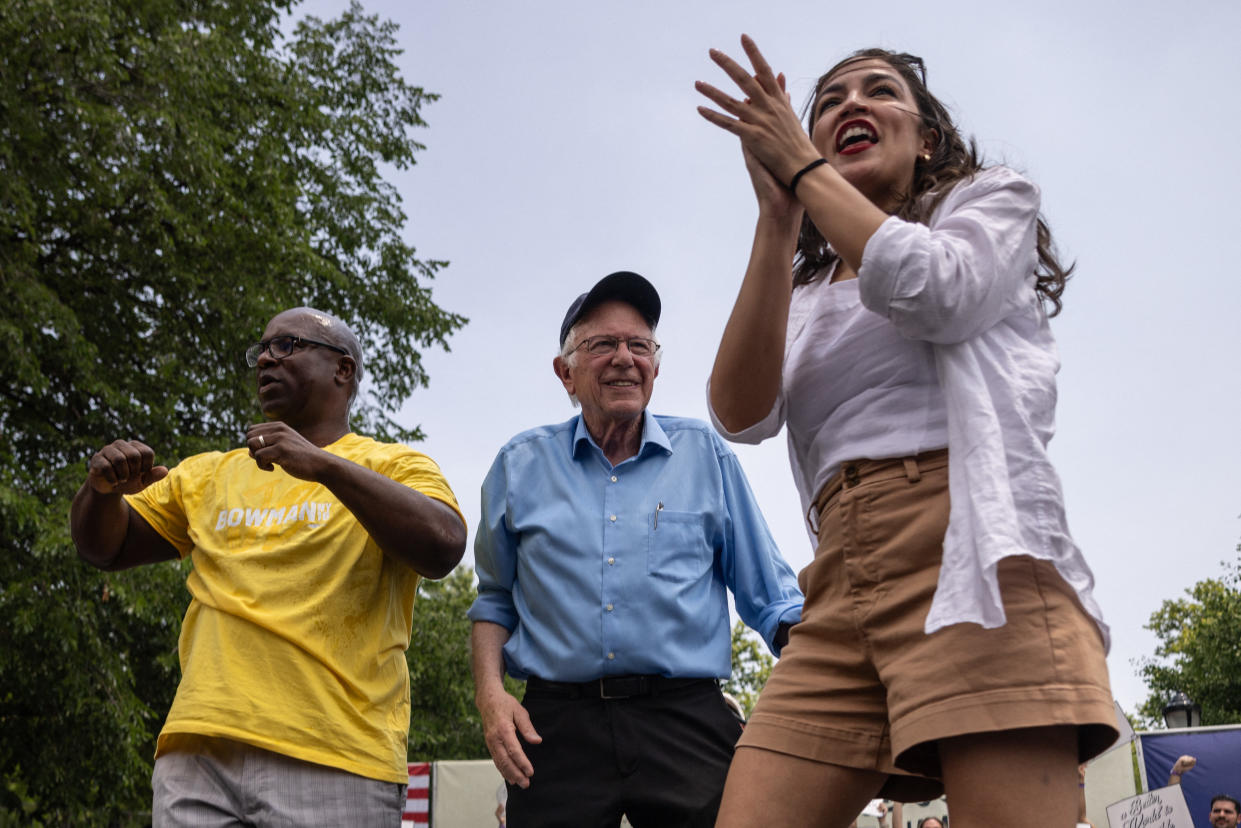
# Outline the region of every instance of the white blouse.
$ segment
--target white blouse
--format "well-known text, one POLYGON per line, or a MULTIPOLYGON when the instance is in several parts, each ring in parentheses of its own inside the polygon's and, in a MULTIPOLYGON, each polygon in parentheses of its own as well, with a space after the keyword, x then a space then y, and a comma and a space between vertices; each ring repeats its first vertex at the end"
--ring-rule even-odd
POLYGON ((1093 575, 1068 532, 1060 484, 1045 449, 1053 431, 1058 357, 1046 315, 1035 292, 1037 187, 1007 167, 993 167, 958 185, 935 210, 927 226, 889 217, 867 242, 856 283, 821 280, 793 291, 781 392, 771 412, 761 421, 737 433, 727 433, 711 409, 713 425, 729 440, 754 444, 774 435, 787 423, 790 456, 803 510, 844 460, 903 456, 946 445, 949 450, 950 514, 938 587, 924 627, 927 633, 964 621, 997 628, 1006 622, 996 576, 997 563, 1007 556, 1026 555, 1051 561, 1099 626, 1107 649, 1111 636, 1092 593, 1093 575))

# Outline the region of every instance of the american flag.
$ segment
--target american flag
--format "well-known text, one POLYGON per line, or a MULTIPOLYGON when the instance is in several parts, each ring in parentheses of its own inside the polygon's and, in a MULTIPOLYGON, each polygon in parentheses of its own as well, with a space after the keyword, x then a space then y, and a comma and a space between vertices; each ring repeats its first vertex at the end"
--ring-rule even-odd
POLYGON ((402 819, 402 828, 422 828, 431 824, 430 803, 430 786, 432 767, 430 763, 409 763, 407 767, 409 776, 406 804, 402 819))

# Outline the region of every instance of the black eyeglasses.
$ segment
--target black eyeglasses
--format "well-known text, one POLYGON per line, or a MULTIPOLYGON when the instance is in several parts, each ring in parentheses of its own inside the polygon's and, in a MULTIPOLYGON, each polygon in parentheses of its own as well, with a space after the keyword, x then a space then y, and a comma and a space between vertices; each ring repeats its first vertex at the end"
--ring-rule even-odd
POLYGON ((249 367, 256 367, 259 359, 265 350, 273 359, 280 360, 288 356, 298 347, 310 345, 326 348, 348 356, 348 351, 335 345, 291 335, 280 335, 267 340, 258 342, 248 347, 245 353, 246 362, 249 367))
POLYGON ((659 349, 660 345, 652 339, 640 337, 619 338, 610 336, 596 336, 583 339, 573 350, 585 349, 591 356, 604 356, 613 354, 619 347, 620 343, 624 342, 632 356, 646 358, 652 357, 659 349))

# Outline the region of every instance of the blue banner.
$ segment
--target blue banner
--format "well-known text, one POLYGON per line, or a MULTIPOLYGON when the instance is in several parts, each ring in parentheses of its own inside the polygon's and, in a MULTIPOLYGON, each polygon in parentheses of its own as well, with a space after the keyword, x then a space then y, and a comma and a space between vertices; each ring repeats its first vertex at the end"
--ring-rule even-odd
POLYGON ((1191 729, 1139 734, 1148 790, 1167 786, 1170 770, 1181 755, 1193 756, 1197 761, 1196 766, 1182 776, 1181 787, 1196 828, 1210 828, 1209 815, 1212 796, 1223 794, 1241 800, 1241 726, 1229 729, 1211 730, 1191 729))

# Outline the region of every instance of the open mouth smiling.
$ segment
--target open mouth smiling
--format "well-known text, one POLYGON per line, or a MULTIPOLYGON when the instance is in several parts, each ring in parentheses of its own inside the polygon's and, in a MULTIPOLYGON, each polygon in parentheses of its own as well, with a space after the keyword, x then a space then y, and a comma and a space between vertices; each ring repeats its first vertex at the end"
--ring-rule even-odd
POLYGON ((877 131, 867 120, 855 119, 842 124, 836 134, 835 149, 840 154, 849 154, 862 151, 879 142, 877 131))

